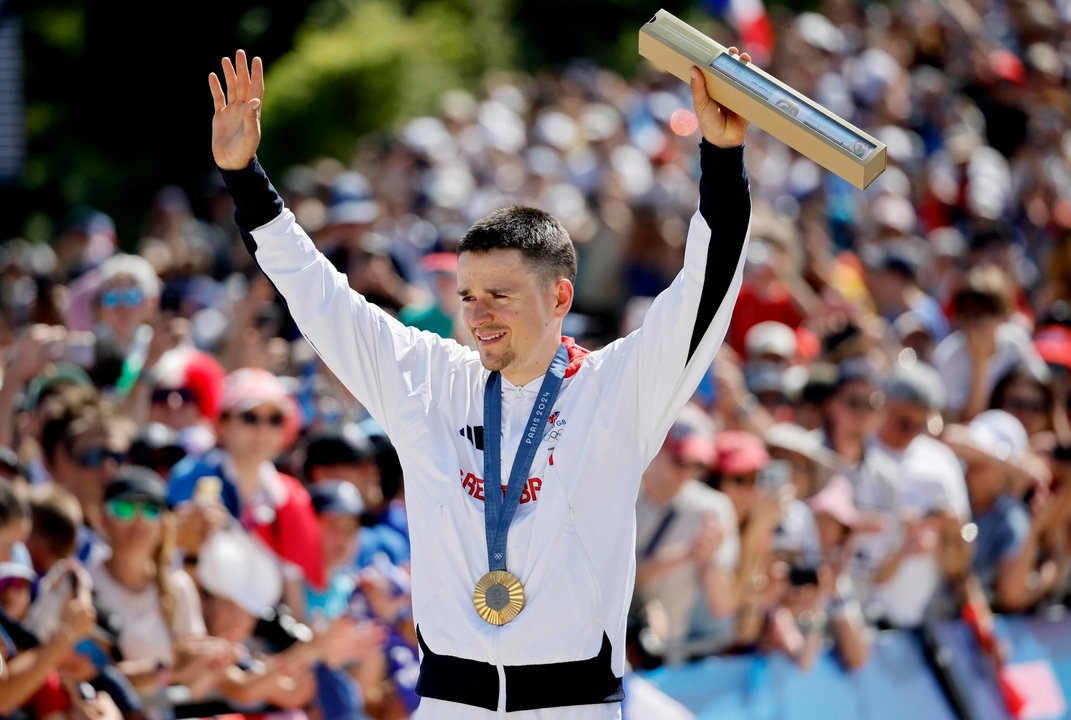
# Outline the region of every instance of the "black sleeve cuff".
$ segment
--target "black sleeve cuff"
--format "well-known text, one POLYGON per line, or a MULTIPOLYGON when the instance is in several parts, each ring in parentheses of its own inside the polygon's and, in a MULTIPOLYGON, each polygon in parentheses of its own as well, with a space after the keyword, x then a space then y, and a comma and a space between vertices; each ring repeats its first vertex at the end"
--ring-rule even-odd
POLYGON ((704 138, 700 143, 700 166, 701 172, 699 184, 700 202, 700 211, 711 227, 718 214, 717 208, 734 208, 738 210, 750 209, 749 185, 743 158, 744 146, 721 148, 710 143, 704 138))
POLYGON ((235 216, 236 222, 241 230, 248 232, 273 220, 281 214, 284 208, 283 202, 277 190, 273 186, 255 156, 249 166, 240 170, 226 170, 218 168, 226 187, 236 206, 235 216))

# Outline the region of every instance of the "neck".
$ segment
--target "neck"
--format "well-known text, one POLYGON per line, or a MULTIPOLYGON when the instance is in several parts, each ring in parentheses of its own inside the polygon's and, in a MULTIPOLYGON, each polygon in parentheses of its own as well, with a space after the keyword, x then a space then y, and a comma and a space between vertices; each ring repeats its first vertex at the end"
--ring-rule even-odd
POLYGON ((129 590, 137 592, 146 588, 152 580, 152 564, 144 558, 114 553, 105 563, 109 573, 120 585, 129 590))
POLYGON ((863 452, 863 445, 862 438, 858 436, 854 433, 838 428, 831 432, 830 437, 833 448, 836 453, 843 458, 853 463, 857 463, 861 460, 863 452))
POLYGON ((260 484, 260 469, 263 461, 258 460, 241 460, 231 457, 237 476, 235 480, 239 495, 243 501, 247 501, 256 491, 260 484))
POLYGON ((511 365, 500 372, 513 385, 520 387, 543 375, 547 372, 561 342, 560 332, 554 337, 553 342, 548 340, 538 351, 534 352, 530 359, 522 365, 511 365))
POLYGON ((911 441, 907 443, 894 442, 889 438, 888 434, 883 431, 879 431, 878 436, 877 436, 880 441, 889 448, 898 452, 906 449, 911 441))

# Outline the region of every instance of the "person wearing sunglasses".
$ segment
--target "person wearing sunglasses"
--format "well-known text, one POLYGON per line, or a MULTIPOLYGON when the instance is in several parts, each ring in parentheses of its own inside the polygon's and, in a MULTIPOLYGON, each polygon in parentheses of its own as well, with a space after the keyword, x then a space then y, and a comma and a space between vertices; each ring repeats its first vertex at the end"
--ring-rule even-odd
POLYGON ((98 341, 115 347, 122 355, 126 355, 133 345, 139 328, 151 322, 156 312, 161 282, 149 262, 140 256, 123 254, 118 254, 105 261, 100 268, 100 285, 95 298, 96 330, 98 341))
POLYGON ((107 544, 100 538, 102 491, 114 478, 119 466, 125 462, 136 428, 114 405, 96 396, 80 397, 72 395, 48 410, 41 434, 43 454, 54 481, 78 499, 85 523, 79 533, 78 558, 84 562, 107 553, 107 544))
POLYGON ((954 575, 959 557, 940 531, 946 524, 967 522, 971 515, 963 468, 950 448, 932 436, 930 429, 937 421, 946 401, 942 379, 931 366, 920 364, 896 369, 883 386, 885 408, 878 431, 867 447, 866 463, 876 471, 867 479, 875 481, 874 487, 856 484, 857 501, 865 508, 883 491, 876 486, 879 481, 896 496, 884 509, 889 515, 881 530, 860 539, 859 549, 873 561, 871 600, 889 625, 905 628, 919 627, 941 591, 943 580, 954 575))
MULTIPOLYGON (((224 380, 217 432, 218 446, 202 458, 187 458, 173 468, 168 487, 168 499, 184 522, 209 511, 197 489, 205 478, 219 478, 216 498, 233 518, 261 538, 281 560, 286 578, 285 600, 296 616, 301 617, 304 603, 304 582, 321 589, 325 582, 318 524, 307 492, 297 479, 278 470, 272 462, 294 441, 298 430, 298 407, 278 377, 266 370, 246 368, 231 373, 224 380)), ((194 533, 191 542, 196 543, 205 539, 194 533)), ((195 547, 183 547, 188 552, 196 554, 195 547)), ((204 527, 210 526, 211 520, 205 516, 204 527)))
POLYGON ((183 569, 174 567, 174 520, 167 508, 165 482, 153 471, 139 466, 124 466, 103 493, 101 531, 111 547, 111 557, 88 564, 97 603, 124 618, 116 642, 122 659, 118 667, 142 694, 156 692, 162 666, 170 671, 170 682, 183 685, 194 680, 194 675, 203 672, 208 661, 198 652, 194 660, 184 651, 206 635, 199 597, 193 581, 183 569))

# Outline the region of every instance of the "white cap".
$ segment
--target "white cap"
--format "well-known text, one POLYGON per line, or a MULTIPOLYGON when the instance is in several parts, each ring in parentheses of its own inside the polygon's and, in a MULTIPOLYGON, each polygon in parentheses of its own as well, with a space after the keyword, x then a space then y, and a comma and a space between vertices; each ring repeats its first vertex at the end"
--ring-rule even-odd
POLYGON ((766 321, 757 324, 749 329, 745 337, 746 356, 751 359, 766 355, 773 355, 789 360, 794 357, 797 351, 797 339, 794 331, 786 325, 775 321, 766 321))
POLYGON ((283 584, 282 572, 275 557, 253 537, 239 528, 229 528, 214 533, 203 545, 198 555, 198 577, 203 588, 209 593, 229 599, 255 617, 260 617, 277 603, 282 596, 283 584))
POLYGON ((976 416, 968 426, 969 437, 978 448, 995 459, 1015 465, 1021 464, 1027 454, 1029 443, 1028 435, 1023 425, 1016 417, 1002 410, 988 410, 976 416))

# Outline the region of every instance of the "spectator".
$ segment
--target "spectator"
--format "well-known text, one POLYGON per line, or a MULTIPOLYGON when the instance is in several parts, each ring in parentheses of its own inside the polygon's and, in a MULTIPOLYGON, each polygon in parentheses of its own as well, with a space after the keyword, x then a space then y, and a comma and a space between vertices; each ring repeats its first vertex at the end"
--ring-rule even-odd
POLYGON ((852 484, 843 476, 835 476, 823 489, 810 499, 809 504, 814 514, 821 547, 821 566, 829 579, 824 589, 828 594, 825 610, 828 618, 828 625, 842 663, 849 669, 858 669, 868 660, 870 648, 869 631, 857 591, 850 574, 850 567, 854 546, 854 535, 860 524, 859 514, 854 504, 852 484))
MULTIPOLYGON (((880 467, 876 475, 891 478, 898 497, 896 524, 890 523, 870 541, 884 544, 884 552, 879 551, 870 600, 877 606, 883 621, 898 627, 918 627, 940 597, 943 581, 961 576, 966 571, 966 555, 958 530, 971 514, 962 470, 954 454, 929 433, 930 421, 942 410, 944 399, 940 379, 932 368, 922 365, 897 369, 884 386, 886 410, 866 461, 880 467)), ((871 487, 857 487, 857 493, 873 496, 883 493, 889 487, 874 476, 871 487)))
MULTIPOLYGON (((285 601, 300 618, 303 614, 304 581, 321 588, 325 582, 316 520, 307 492, 297 479, 278 471, 272 462, 293 439, 299 423, 297 406, 278 378, 266 370, 247 368, 230 373, 224 384, 218 433, 219 447, 201 459, 188 458, 174 468, 168 488, 169 505, 178 506, 193 499, 200 483, 207 478, 221 478, 221 484, 215 494, 229 513, 263 541, 282 560, 286 582, 285 601)), ((196 503, 186 512, 201 512, 196 503)))
POLYGON ((0 478, 0 562, 16 562, 30 567, 29 555, 24 544, 29 535, 31 524, 30 508, 18 487, 8 480, 0 478))
POLYGON ((879 396, 875 381, 875 374, 865 361, 856 360, 842 364, 838 369, 832 392, 824 405, 825 425, 822 432, 824 444, 834 452, 849 471, 853 471, 862 465, 866 441, 875 429, 876 411, 879 407, 879 396))
POLYGON ((30 496, 31 530, 26 545, 34 569, 44 576, 60 561, 74 555, 77 549, 77 540, 84 521, 78 499, 53 483, 34 488, 30 496))
POLYGON ((1027 434, 1021 423, 1013 416, 1001 410, 989 410, 975 417, 968 426, 953 426, 947 429, 945 440, 967 464, 966 476, 977 537, 973 549, 973 568, 994 609, 1005 612, 1021 612, 1030 608, 1042 597, 1050 592, 1056 579, 1054 566, 1041 562, 1041 543, 1044 535, 1053 524, 1065 524, 1071 515, 1070 493, 1062 487, 1031 517, 1029 511, 1015 491, 1017 478, 1025 473, 1029 451, 1027 434))
POLYGON ((48 467, 57 484, 70 492, 78 499, 84 521, 79 538, 78 557, 83 563, 106 552, 106 543, 99 538, 103 488, 111 482, 119 466, 126 458, 134 430, 133 425, 119 414, 115 406, 92 396, 71 393, 55 399, 46 410, 46 420, 42 429, 42 451, 48 467))
POLYGON ((315 667, 320 663, 335 667, 360 660, 375 649, 379 635, 375 629, 342 616, 330 623, 324 631, 313 636, 306 627, 293 628, 285 637, 288 648, 271 647, 255 635, 260 620, 268 617, 283 582, 278 566, 264 554, 248 552, 249 544, 236 542, 234 535, 219 532, 203 547, 198 566, 198 576, 205 598, 205 617, 209 633, 239 645, 240 650, 237 662, 228 666, 218 679, 218 690, 227 699, 245 708, 255 709, 270 705, 280 708, 301 709, 315 696, 317 686, 315 667))
POLYGON ((637 570, 636 597, 642 605, 657 604, 665 619, 664 635, 657 638, 669 659, 686 657, 685 641, 691 640, 692 652, 711 652, 731 644, 737 600, 736 575, 740 553, 736 516, 731 502, 724 494, 703 485, 699 479, 716 458, 712 422, 694 406, 688 406, 676 421, 662 447, 643 475, 637 506, 637 570))
POLYGON ((1016 365, 1026 365, 1040 374, 1046 371, 1043 363, 1022 326, 1010 320, 1012 309, 1009 283, 1003 271, 995 266, 977 267, 969 272, 964 286, 953 296, 952 303, 959 328, 939 344, 934 352, 934 363, 948 394, 947 411, 950 417, 968 421, 984 409, 998 379, 1016 365))
POLYGON ((422 330, 433 332, 444 338, 452 338, 464 342, 462 333, 455 331, 456 320, 459 316, 460 304, 457 292, 457 254, 441 252, 427 255, 420 261, 420 268, 424 273, 431 291, 431 303, 411 304, 403 308, 399 314, 399 319, 404 323, 422 330))
POLYGON ((1018 366, 1012 368, 998 379, 994 387, 989 403, 989 408, 1006 411, 1017 419, 1023 425, 1030 439, 1040 439, 1041 434, 1054 432, 1057 409, 1050 373, 1039 376, 1028 366, 1018 366))
POLYGON ((118 637, 118 648, 123 659, 120 668, 143 694, 157 691, 161 667, 169 669, 169 680, 177 684, 198 686, 210 679, 214 661, 218 662, 219 653, 203 653, 193 658, 182 656, 188 641, 204 637, 205 627, 195 586, 184 570, 172 568, 174 522, 166 510, 166 490, 163 481, 151 470, 131 466, 122 468, 104 492, 101 531, 110 544, 112 554, 105 560, 92 560, 88 567, 98 602, 124 619, 118 637))
POLYGON ((393 450, 385 436, 370 437, 361 426, 348 422, 338 431, 322 433, 313 438, 306 449, 304 471, 306 480, 314 486, 325 481, 343 481, 353 484, 359 492, 364 509, 362 539, 353 562, 359 569, 371 565, 378 554, 383 554, 395 565, 407 563, 409 559, 408 539, 405 533, 385 520, 388 512, 381 481, 382 474, 378 459, 385 453, 393 454, 393 450))

